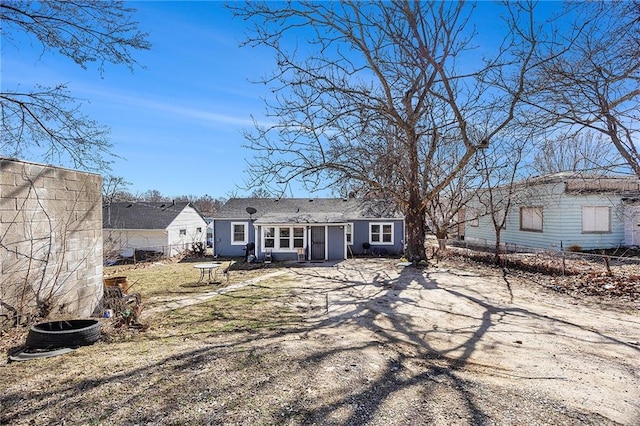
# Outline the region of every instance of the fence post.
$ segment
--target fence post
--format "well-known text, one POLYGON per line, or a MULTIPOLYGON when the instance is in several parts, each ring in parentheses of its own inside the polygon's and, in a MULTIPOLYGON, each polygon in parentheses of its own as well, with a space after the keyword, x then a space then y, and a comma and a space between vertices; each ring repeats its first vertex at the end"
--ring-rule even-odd
POLYGON ((613 275, 611 270, 610 267, 609 256, 604 256, 604 261, 608 277, 613 275))

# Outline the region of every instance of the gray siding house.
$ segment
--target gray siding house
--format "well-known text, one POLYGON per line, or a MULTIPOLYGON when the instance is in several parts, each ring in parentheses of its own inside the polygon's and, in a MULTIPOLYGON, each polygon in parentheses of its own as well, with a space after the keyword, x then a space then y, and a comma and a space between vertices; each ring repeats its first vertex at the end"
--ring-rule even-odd
MULTIPOLYGON (((592 177, 571 173, 559 173, 535 178, 518 184, 512 197, 513 203, 507 214, 506 224, 501 233, 501 242, 513 246, 561 250, 573 246, 585 250, 635 246, 640 245, 640 180, 636 178, 622 177, 592 177)), ((477 197, 466 209, 465 238, 468 242, 493 245, 495 241, 495 232, 486 208, 477 197)), ((487 195, 480 191, 478 197, 487 195)))
POLYGON ((232 198, 213 217, 213 246, 214 254, 227 257, 244 256, 246 246, 252 243, 255 247, 255 255, 259 260, 269 256, 274 260, 344 260, 350 255, 370 253, 377 254, 401 254, 404 248, 404 218, 389 202, 356 199, 324 198, 285 198, 279 199, 257 198, 232 198))
POLYGON ((103 238, 106 252, 114 251, 123 253, 138 250, 160 252, 168 258, 190 249, 192 244, 197 242, 206 243, 207 223, 198 211, 187 202, 113 202, 103 205, 103 238))

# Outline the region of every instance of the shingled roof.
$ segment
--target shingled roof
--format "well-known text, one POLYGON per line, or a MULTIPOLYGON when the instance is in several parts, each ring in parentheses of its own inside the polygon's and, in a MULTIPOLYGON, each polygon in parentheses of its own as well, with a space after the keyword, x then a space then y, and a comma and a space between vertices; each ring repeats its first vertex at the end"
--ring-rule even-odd
POLYGON ((259 198, 232 198, 227 201, 214 216, 214 219, 246 219, 251 216, 258 223, 337 223, 350 220, 367 219, 403 219, 402 215, 391 202, 376 200, 367 200, 351 198, 283 198, 279 199, 259 198), (247 208, 255 209, 255 213, 249 214, 247 208))
POLYGON ((188 202, 162 202, 158 203, 142 202, 114 202, 103 205, 103 229, 166 229, 171 223, 189 204, 188 202))

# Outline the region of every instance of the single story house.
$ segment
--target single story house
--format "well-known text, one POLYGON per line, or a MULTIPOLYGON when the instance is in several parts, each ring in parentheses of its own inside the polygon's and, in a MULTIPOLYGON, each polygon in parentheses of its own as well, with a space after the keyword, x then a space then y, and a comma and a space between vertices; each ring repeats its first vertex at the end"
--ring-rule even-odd
MULTIPOLYGON (((512 196, 512 204, 507 214, 506 224, 501 233, 501 242, 509 245, 560 250, 572 247, 583 250, 602 249, 640 245, 640 178, 614 176, 608 177, 587 176, 564 172, 533 178, 517 184, 512 196)), ((480 201, 487 193, 479 190, 478 196, 466 207, 465 241, 495 245, 495 232, 488 210, 480 201)))
POLYGON ((302 259, 311 261, 344 260, 349 256, 368 252, 382 254, 399 254, 404 251, 404 218, 390 202, 345 198, 282 198, 278 199, 260 198, 231 198, 213 217, 213 249, 215 255, 232 257, 245 255, 246 245, 253 245, 257 259, 291 260, 302 259))
POLYGON ((201 214, 187 202, 112 202, 103 205, 103 238, 105 246, 104 252, 118 252, 129 258, 136 250, 157 252, 170 257, 191 249, 193 243, 206 243, 206 230, 207 224, 201 214))

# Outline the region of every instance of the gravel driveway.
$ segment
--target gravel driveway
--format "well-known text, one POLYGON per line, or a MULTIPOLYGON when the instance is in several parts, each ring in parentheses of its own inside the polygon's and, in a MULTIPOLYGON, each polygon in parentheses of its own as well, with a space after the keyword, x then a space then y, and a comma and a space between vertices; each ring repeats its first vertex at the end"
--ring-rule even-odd
MULTIPOLYGON (((307 318, 313 325, 302 343, 323 353, 331 352, 330 361, 315 370, 324 372, 320 383, 338 383, 351 379, 361 384, 359 393, 347 386, 354 401, 364 405, 361 413, 355 410, 350 423, 368 422, 382 424, 378 416, 388 406, 390 423, 532 424, 613 423, 640 424, 640 319, 637 311, 625 313, 611 307, 585 306, 590 302, 547 291, 532 283, 483 267, 459 269, 442 267, 428 269, 400 268, 390 261, 352 260, 330 268, 293 269, 293 279, 306 284, 300 296, 310 307, 321 305, 324 296, 325 309, 307 318)), ((287 350, 297 351, 301 340, 287 340, 287 350)))

